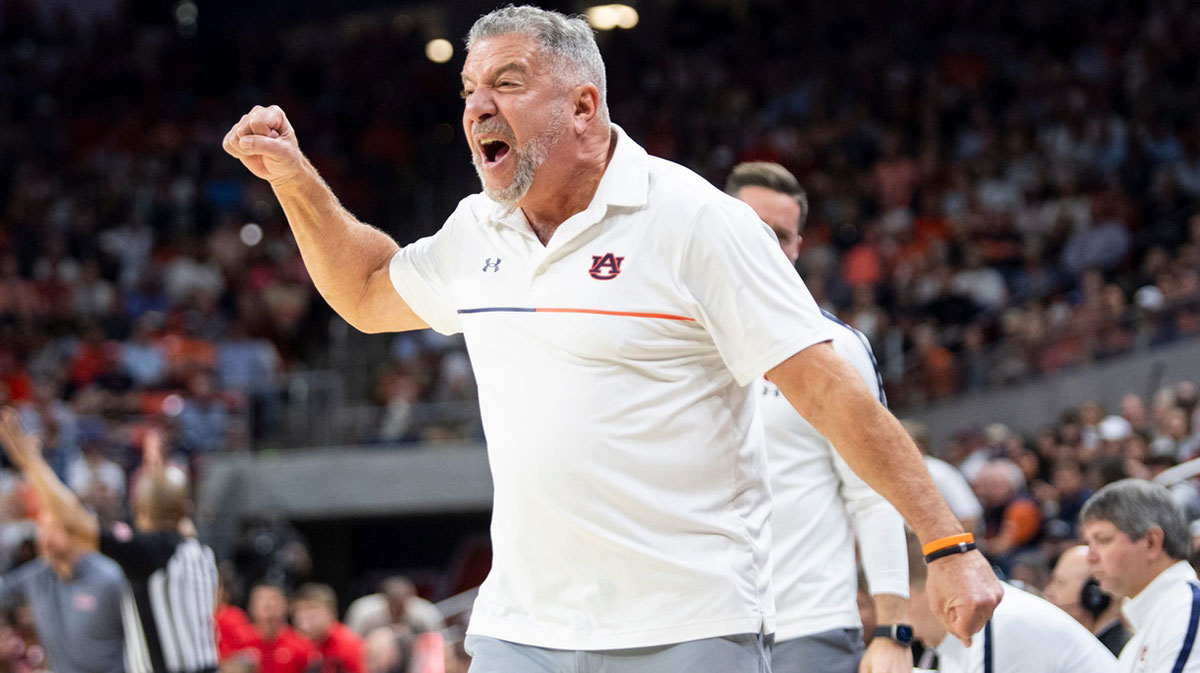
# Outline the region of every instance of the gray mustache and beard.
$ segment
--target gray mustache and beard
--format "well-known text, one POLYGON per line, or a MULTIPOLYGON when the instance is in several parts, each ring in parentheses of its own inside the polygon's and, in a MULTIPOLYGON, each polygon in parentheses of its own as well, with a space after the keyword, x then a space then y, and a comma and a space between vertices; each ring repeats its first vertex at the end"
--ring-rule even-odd
POLYGON ((512 206, 524 198, 531 186, 537 169, 546 161, 551 146, 565 127, 565 119, 560 115, 556 115, 551 120, 547 127, 518 148, 511 126, 501 118, 494 116, 480 122, 473 122, 472 127, 472 135, 487 133, 499 136, 509 145, 509 151, 517 162, 514 177, 509 185, 490 189, 484 179, 482 153, 472 145, 472 162, 487 196, 497 203, 512 206))

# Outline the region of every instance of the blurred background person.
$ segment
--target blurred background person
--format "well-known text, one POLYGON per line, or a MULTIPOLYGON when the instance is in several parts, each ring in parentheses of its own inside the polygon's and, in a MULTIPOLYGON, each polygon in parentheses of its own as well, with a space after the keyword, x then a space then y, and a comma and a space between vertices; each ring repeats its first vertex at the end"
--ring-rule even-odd
POLYGON ((1105 591, 1127 599, 1121 608, 1134 633, 1121 652, 1119 671, 1171 671, 1175 673, 1200 672, 1200 655, 1195 652, 1196 626, 1200 616, 1200 582, 1195 571, 1188 563, 1190 536, 1183 512, 1165 487, 1135 479, 1126 479, 1111 484, 1101 489, 1086 502, 1080 519, 1092 572, 1105 591))
POLYGON ((256 635, 251 645, 257 656, 259 673, 316 673, 321 663, 319 652, 314 644, 291 628, 288 622, 288 599, 282 587, 267 583, 259 583, 252 588, 249 597, 248 614, 256 635))
POLYGON ((145 474, 136 487, 134 497, 134 528, 121 524, 102 530, 96 517, 85 509, 77 496, 65 486, 41 456, 38 439, 23 430, 16 411, 5 407, 0 410, 0 442, 8 456, 32 484, 39 505, 52 515, 82 548, 98 550, 118 563, 129 582, 131 594, 122 601, 122 616, 126 639, 125 657, 128 673, 207 673, 218 666, 213 617, 217 590, 217 575, 213 551, 180 530, 192 527, 186 522, 190 507, 187 478, 181 471, 164 463, 161 437, 156 430, 147 434, 144 448, 145 474))
POLYGON ((1046 599, 1073 617, 1096 636, 1114 656, 1118 656, 1130 636, 1122 621, 1120 601, 1114 600, 1112 595, 1102 589, 1091 573, 1088 561, 1088 548, 1084 545, 1068 548, 1059 558, 1054 567, 1052 575, 1043 592, 1046 599))
MULTIPOLYGON (((904 521, 895 508, 852 471, 829 440, 803 418, 772 383, 762 378, 756 384, 767 444, 769 481, 772 495, 772 577, 776 606, 776 639, 772 652, 772 669, 780 673, 818 669, 832 673, 854 673, 861 669, 881 673, 909 673, 912 661, 904 546, 904 521), (874 605, 871 643, 863 651, 864 631, 857 604, 857 575, 854 561, 856 540, 874 605)), ((809 206, 806 193, 788 170, 773 162, 748 162, 735 165, 726 182, 724 191, 748 204, 775 234, 783 253, 793 265, 798 261, 803 239, 801 234, 809 206)), ((833 345, 838 354, 850 362, 874 397, 886 403, 874 355, 864 335, 826 313, 833 333, 833 345)))
POLYGON ((39 557, 0 577, 0 606, 8 606, 20 601, 28 602, 41 644, 46 652, 50 668, 57 673, 119 673, 124 671, 124 633, 120 614, 127 590, 124 575, 113 561, 78 544, 48 512, 42 512, 37 519, 37 542, 39 557))
POLYGON ((296 630, 314 644, 321 658, 320 673, 365 673, 364 643, 362 638, 337 620, 337 597, 332 588, 327 585, 315 583, 307 583, 299 587, 292 597, 291 609, 296 630))
POLYGON ((408 577, 392 576, 381 580, 378 593, 365 595, 353 601, 348 607, 345 619, 346 625, 362 637, 381 627, 392 625, 402 625, 415 634, 441 630, 445 627, 445 619, 435 605, 419 596, 415 585, 408 577))

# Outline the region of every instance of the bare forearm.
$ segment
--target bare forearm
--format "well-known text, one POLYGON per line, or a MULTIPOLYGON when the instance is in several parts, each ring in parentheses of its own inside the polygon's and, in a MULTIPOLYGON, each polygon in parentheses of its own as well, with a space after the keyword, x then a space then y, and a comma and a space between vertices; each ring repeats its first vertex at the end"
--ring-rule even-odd
POLYGON ((909 603, 906 597, 890 594, 876 594, 872 597, 875 605, 877 623, 882 625, 886 624, 909 623, 909 603))
POLYGON ((398 248, 393 239, 378 229, 362 223, 343 207, 312 166, 305 160, 306 168, 293 179, 273 187, 290 225, 307 269, 318 291, 336 312, 355 327, 365 331, 374 331, 375 316, 366 303, 368 286, 373 273, 386 272, 387 264, 398 248))
POLYGON ((844 408, 833 415, 821 430, 833 442, 852 469, 894 505, 923 542, 961 532, 960 525, 935 487, 918 450, 900 424, 883 406, 868 396, 864 398, 841 400, 844 408))
POLYGON ((40 506, 46 508, 71 536, 93 549, 98 548, 99 538, 99 529, 97 521, 84 507, 77 497, 57 476, 45 461, 37 460, 26 467, 24 473, 32 486, 40 506))
POLYGON ((825 343, 803 350, 771 371, 770 376, 797 410, 834 445, 849 467, 892 504, 924 542, 961 532, 961 526, 937 490, 918 450, 895 417, 872 396, 853 368, 825 343))

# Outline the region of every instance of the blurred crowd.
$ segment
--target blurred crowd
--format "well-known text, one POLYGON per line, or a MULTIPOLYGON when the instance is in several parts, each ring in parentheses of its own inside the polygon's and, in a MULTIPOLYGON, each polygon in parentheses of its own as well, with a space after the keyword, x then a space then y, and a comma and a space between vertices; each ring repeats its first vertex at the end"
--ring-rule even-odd
POLYGON ((944 446, 931 447, 926 428, 917 422, 906 422, 907 428, 924 452, 932 474, 957 516, 981 539, 980 548, 1002 571, 1036 589, 1047 583, 1053 563, 1065 549, 1081 543, 1077 519, 1086 500, 1104 485, 1129 477, 1158 481, 1168 488, 1192 525, 1193 537, 1200 542, 1200 486, 1194 476, 1167 471, 1200 456, 1200 403, 1196 383, 1185 381, 1157 390, 1149 400, 1131 392, 1122 397, 1118 408, 1107 409, 1093 399, 1063 411, 1057 422, 1027 436, 998 423, 960 432, 944 446))
MULTIPOLYGON (((873 340, 894 405, 910 407, 1200 333, 1200 89, 1200 10, 1179 1, 962 2, 936 8, 915 3, 809 3, 786 13, 769 4, 684 2, 645 6, 641 29, 600 35, 609 64, 612 117, 651 152, 690 165, 718 184, 737 160, 777 160, 799 176, 813 203, 801 267, 816 298, 873 340)), ((126 466, 141 417, 166 414, 190 454, 268 444, 279 435, 288 372, 328 368, 329 311, 313 290, 271 192, 221 153, 219 139, 252 104, 275 101, 287 110, 305 150, 351 211, 406 241, 430 232, 476 183, 458 135, 457 61, 438 65, 422 57, 428 26, 397 9, 346 16, 332 29, 303 17, 266 32, 244 24, 205 33, 205 22, 148 2, 7 2, 0 6, 0 400, 17 403, 51 429, 67 463, 95 436, 126 466)), ((369 429, 356 432, 353 441, 405 441, 478 436, 473 385, 461 341, 404 337, 382 360, 351 363, 374 372, 348 398, 371 405, 369 429)))
POLYGON ((338 597, 329 585, 308 582, 290 590, 284 585, 259 581, 249 589, 244 611, 238 604, 236 576, 224 572, 216 622, 222 673, 423 673, 427 671, 465 673, 470 661, 462 646, 462 624, 447 629, 445 619, 436 607, 418 596, 411 581, 399 575, 381 581, 379 591, 356 599, 348 606, 339 606, 338 597), (345 607, 344 623, 339 617, 339 607, 345 607))

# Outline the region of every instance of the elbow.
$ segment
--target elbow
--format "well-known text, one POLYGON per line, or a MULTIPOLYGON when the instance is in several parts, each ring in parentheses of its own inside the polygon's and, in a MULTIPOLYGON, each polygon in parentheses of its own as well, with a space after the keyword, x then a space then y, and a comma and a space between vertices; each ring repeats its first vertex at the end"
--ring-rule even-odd
POLYGON ((341 316, 351 327, 365 334, 379 334, 389 331, 386 326, 377 321, 372 320, 364 316, 352 316, 343 313, 341 316))

